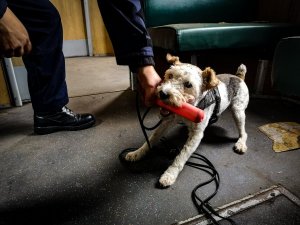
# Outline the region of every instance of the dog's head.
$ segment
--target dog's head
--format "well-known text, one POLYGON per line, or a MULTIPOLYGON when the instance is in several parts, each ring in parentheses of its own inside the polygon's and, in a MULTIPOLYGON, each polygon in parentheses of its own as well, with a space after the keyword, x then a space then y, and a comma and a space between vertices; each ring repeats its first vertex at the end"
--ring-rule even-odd
POLYGON ((186 63, 180 63, 179 57, 168 54, 166 57, 168 62, 172 64, 171 66, 165 73, 163 82, 158 86, 157 91, 157 96, 163 101, 167 104, 177 106, 179 107, 185 102, 192 104, 196 103, 200 99, 202 95, 205 91, 218 85, 219 81, 216 76, 215 72, 209 67, 202 71, 199 67, 186 63))

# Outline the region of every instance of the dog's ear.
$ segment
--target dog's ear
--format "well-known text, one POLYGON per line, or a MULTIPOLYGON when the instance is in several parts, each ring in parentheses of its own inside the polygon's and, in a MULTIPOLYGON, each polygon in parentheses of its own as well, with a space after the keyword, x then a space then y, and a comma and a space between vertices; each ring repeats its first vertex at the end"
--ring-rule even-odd
POLYGON ((203 80, 202 91, 204 91, 215 87, 219 84, 219 80, 216 75, 215 71, 209 67, 202 71, 202 76, 203 80))
POLYGON ((167 61, 171 64, 176 65, 181 64, 181 63, 178 56, 172 56, 171 54, 167 53, 166 58, 167 61))

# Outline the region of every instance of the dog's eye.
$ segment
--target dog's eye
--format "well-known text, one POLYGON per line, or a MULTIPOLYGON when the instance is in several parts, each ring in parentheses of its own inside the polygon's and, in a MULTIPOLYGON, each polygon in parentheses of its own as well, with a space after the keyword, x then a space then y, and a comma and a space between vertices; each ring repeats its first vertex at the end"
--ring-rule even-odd
POLYGON ((192 88, 192 84, 191 83, 187 81, 187 82, 184 83, 184 86, 187 88, 192 88))
POLYGON ((169 79, 173 79, 173 74, 169 74, 168 77, 169 79))

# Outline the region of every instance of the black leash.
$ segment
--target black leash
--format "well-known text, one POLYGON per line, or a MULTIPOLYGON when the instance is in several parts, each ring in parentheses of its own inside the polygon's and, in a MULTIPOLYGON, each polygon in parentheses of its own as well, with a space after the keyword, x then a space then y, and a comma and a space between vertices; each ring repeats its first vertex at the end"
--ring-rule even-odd
MULTIPOLYGON (((191 157, 191 159, 195 159, 201 162, 199 163, 192 162, 190 161, 186 162, 186 165, 205 172, 211 176, 210 179, 197 185, 193 190, 191 194, 191 198, 199 213, 204 214, 207 219, 211 220, 212 224, 216 225, 220 225, 214 217, 215 216, 225 220, 229 222, 233 225, 237 224, 230 218, 223 217, 218 214, 212 207, 209 202, 217 193, 220 185, 220 177, 218 172, 214 166, 207 158, 200 154, 195 152, 191 157), (197 193, 200 188, 211 183, 215 183, 215 189, 213 193, 209 196, 206 199, 202 200, 197 193)), ((139 100, 139 96, 137 91, 136 98, 136 109, 139 122, 144 136, 150 150, 152 147, 150 144, 148 136, 146 130, 153 130, 157 128, 161 124, 162 120, 160 120, 157 124, 152 127, 147 127, 144 125, 144 121, 147 115, 150 111, 151 107, 147 108, 142 117, 141 114, 139 100)), ((122 151, 120 155, 121 158, 125 156, 123 155, 138 148, 129 148, 122 151)))
POLYGON ((151 144, 150 144, 148 136, 146 132, 148 129, 148 131, 156 129, 161 123, 162 121, 161 119, 157 124, 152 127, 147 127, 144 125, 144 121, 149 112, 150 112, 151 108, 152 107, 148 107, 144 113, 142 117, 141 115, 139 101, 139 95, 137 91, 136 96, 136 110, 139 122, 144 136, 146 141, 149 148, 150 149, 152 148, 151 144))
POLYGON ((191 196, 194 204, 198 210, 199 213, 203 213, 208 220, 209 218, 212 222, 212 224, 219 225, 219 223, 214 219, 213 215, 229 222, 233 225, 237 225, 236 224, 231 218, 227 218, 220 215, 213 208, 210 204, 209 201, 217 194, 220 184, 220 177, 218 172, 214 166, 207 158, 200 154, 195 152, 191 157, 193 159, 198 159, 199 161, 204 163, 205 164, 197 163, 196 163, 189 161, 185 164, 187 165, 205 172, 211 176, 212 177, 208 180, 197 185, 193 190, 191 196), (202 187, 211 183, 214 182, 215 186, 215 191, 209 196, 205 199, 203 200, 198 196, 197 191, 202 187))

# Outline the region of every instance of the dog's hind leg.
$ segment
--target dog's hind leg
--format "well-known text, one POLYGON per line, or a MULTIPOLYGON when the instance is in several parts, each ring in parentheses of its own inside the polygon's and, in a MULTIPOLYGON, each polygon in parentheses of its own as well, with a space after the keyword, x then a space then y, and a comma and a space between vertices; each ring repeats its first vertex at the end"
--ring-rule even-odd
MULTIPOLYGON (((151 146, 160 139, 162 135, 169 126, 170 128, 170 125, 173 121, 174 120, 166 119, 164 120, 163 120, 159 127, 155 130, 149 138, 149 142, 151 146)), ((140 148, 132 152, 127 153, 126 157, 125 155, 125 160, 128 161, 137 161, 143 158, 150 150, 148 145, 146 141, 140 148)))
POLYGON ((247 149, 246 142, 247 138, 247 134, 245 130, 245 121, 246 117, 245 113, 245 109, 241 109, 238 107, 232 107, 232 111, 235 122, 238 129, 239 134, 239 138, 235 145, 234 146, 234 151, 240 154, 241 154, 245 153, 247 149))
POLYGON ((180 152, 176 157, 174 161, 170 167, 165 171, 161 177, 160 176, 159 182, 162 187, 167 187, 173 184, 176 180, 179 174, 182 170, 185 164, 190 157, 197 148, 199 145, 203 137, 203 132, 206 126, 207 126, 208 120, 206 121, 201 123, 197 129, 192 129, 190 130, 188 139, 186 143, 180 152))

